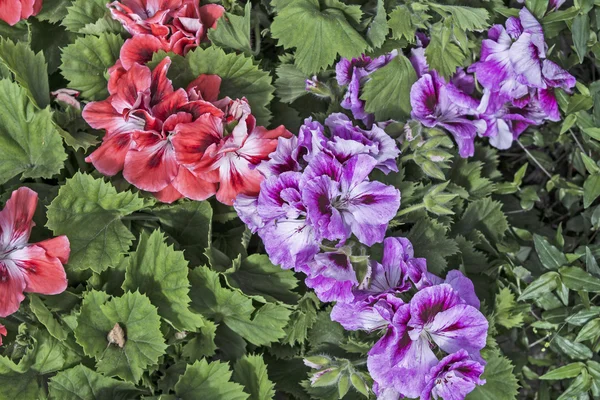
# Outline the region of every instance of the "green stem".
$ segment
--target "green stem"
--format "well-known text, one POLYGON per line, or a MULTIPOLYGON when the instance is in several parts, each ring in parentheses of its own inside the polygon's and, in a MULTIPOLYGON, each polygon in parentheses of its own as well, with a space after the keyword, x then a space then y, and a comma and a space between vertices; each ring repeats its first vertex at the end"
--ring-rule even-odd
POLYGON ((530 150, 526 149, 520 141, 516 141, 519 145, 532 160, 545 174, 549 179, 552 179, 552 176, 541 164, 529 151, 530 150))

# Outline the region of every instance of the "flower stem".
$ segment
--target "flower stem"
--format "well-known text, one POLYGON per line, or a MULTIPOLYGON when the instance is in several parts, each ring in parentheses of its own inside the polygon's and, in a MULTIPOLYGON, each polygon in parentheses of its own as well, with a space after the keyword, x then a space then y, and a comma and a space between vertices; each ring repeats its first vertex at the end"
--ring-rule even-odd
POLYGON ((549 179, 552 179, 552 176, 542 165, 529 151, 530 150, 526 149, 520 141, 516 141, 519 145, 532 160, 545 174, 549 179))

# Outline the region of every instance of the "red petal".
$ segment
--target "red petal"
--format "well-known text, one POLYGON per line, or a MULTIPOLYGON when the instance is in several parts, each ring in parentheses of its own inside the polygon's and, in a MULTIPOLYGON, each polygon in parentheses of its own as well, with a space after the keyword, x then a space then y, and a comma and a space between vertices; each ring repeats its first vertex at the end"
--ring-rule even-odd
POLYGON ((256 195, 259 193, 260 187, 263 177, 257 170, 250 170, 248 161, 239 157, 233 153, 229 153, 219 161, 219 168, 220 184, 216 196, 219 201, 228 205, 232 205, 234 200, 239 194, 256 195))
POLYGON ((0 3, 0 20, 4 21, 10 25, 14 25, 21 20, 21 10, 22 8, 20 0, 2 0, 0 3))
POLYGON ((2 336, 6 336, 7 334, 7 330, 4 325, 0 325, 0 347, 2 344, 2 336))
POLYGON ((188 124, 180 124, 177 128, 177 132, 172 138, 172 142, 176 152, 177 159, 180 163, 188 165, 197 165, 200 161, 206 150, 211 144, 219 143, 222 138, 223 132, 223 127, 221 119, 208 114, 204 114, 195 121, 188 124))
POLYGON ((54 257, 58 258, 61 263, 66 264, 68 261, 70 253, 70 243, 67 237, 63 235, 57 237, 45 240, 41 242, 35 243, 35 245, 43 248, 50 257, 54 257))
POLYGON ((202 74, 188 85, 187 90, 188 92, 193 91, 199 95, 199 98, 193 100, 204 100, 209 102, 213 102, 217 100, 220 91, 220 87, 222 80, 218 75, 214 75, 202 74))
POLYGON ((214 4, 208 4, 200 7, 200 17, 203 24, 209 28, 215 28, 217 21, 223 14, 225 10, 222 6, 214 4))
POLYGON ((109 135, 124 133, 145 128, 144 127, 144 120, 133 116, 127 119, 124 118, 123 114, 117 112, 113 107, 111 103, 114 96, 112 96, 105 100, 97 102, 91 102, 86 105, 81 113, 83 117, 89 125, 95 129, 105 129, 109 135))
POLYGON ((123 174, 126 180, 141 189, 153 192, 159 192, 169 185, 173 180, 177 174, 179 167, 175 159, 174 150, 169 142, 150 132, 136 132, 136 136, 135 140, 137 149, 133 149, 128 152, 126 156, 123 174))
POLYGON ((17 311, 24 298, 23 292, 26 286, 26 283, 23 274, 9 259, 0 263, 0 317, 5 317, 12 314, 17 311))
POLYGON ((151 82, 151 72, 148 67, 138 64, 134 64, 121 78, 119 81, 116 94, 112 96, 111 103, 116 112, 123 113, 133 109, 146 108, 149 101, 151 82))
POLYGON ((179 109, 179 111, 184 111, 192 114, 194 118, 197 118, 204 114, 210 114, 221 119, 224 114, 223 111, 216 107, 211 103, 206 101, 200 100, 195 101, 191 101, 183 105, 179 109))
POLYGON ((10 258, 24 274, 26 286, 24 291, 50 295, 62 293, 67 287, 67 280, 65 271, 63 265, 59 259, 48 254, 44 248, 36 245, 32 245, 10 252, 10 258))
POLYGON ((113 66, 108 69, 109 79, 108 86, 108 90, 111 95, 116 93, 118 88, 118 82, 122 76, 126 73, 126 70, 124 69, 120 60, 117 60, 113 66))
POLYGON ((103 174, 108 176, 112 176, 123 170, 126 156, 131 144, 131 135, 127 133, 128 134, 119 134, 112 136, 109 140, 104 140, 102 144, 91 154, 86 159, 87 162, 92 162, 95 168, 103 174))
POLYGON ((186 197, 198 201, 204 200, 214 195, 216 191, 217 187, 215 183, 208 182, 195 176, 186 168, 180 166, 179 172, 176 178, 173 182, 173 187, 176 189, 186 197))
POLYGON ((153 116, 161 120, 165 120, 172 114, 178 111, 180 107, 187 103, 188 100, 187 93, 181 88, 176 91, 162 98, 161 102, 157 104, 152 108, 152 112, 153 116))
POLYGON ((22 246, 26 244, 31 232, 32 227, 35 225, 32 220, 35 212, 38 200, 38 196, 36 192, 26 187, 22 187, 12 193, 11 197, 6 203, 5 207, 0 213, 0 243, 7 249, 22 246))
POLYGON ((169 203, 169 204, 184 197, 184 196, 173 187, 173 185, 168 185, 166 188, 158 192, 152 194, 160 201, 164 203, 169 203))
POLYGON ((171 64, 171 60, 169 57, 165 57, 153 70, 151 76, 151 100, 150 105, 152 106, 160 103, 164 97, 174 92, 173 88, 172 83, 167 77, 167 73, 169 68, 171 64))
POLYGON ((125 69, 128 70, 135 64, 144 64, 152 59, 154 53, 160 50, 169 51, 169 43, 151 35, 141 34, 126 40, 121 49, 120 54, 120 59, 125 69))

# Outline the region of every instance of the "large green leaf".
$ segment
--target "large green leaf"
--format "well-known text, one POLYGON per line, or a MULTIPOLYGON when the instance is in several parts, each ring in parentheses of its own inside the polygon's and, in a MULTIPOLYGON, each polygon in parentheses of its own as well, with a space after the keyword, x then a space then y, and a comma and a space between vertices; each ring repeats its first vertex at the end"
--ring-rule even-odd
POLYGON ((272 84, 272 79, 269 73, 254 65, 252 58, 232 53, 227 55, 222 49, 212 46, 206 49, 198 48, 186 55, 192 74, 196 76, 203 74, 215 74, 220 76, 222 80, 220 91, 220 97, 228 96, 232 98, 239 98, 246 97, 259 124, 267 125, 271 117, 268 106, 273 97, 274 88, 272 84))
POLYGON ((204 359, 196 362, 192 365, 188 365, 184 373, 175 386, 175 392, 178 398, 185 400, 244 400, 248 398, 248 394, 244 393, 241 385, 230 381, 232 373, 227 364, 216 361, 209 363, 204 359))
POLYGON ((119 57, 120 49, 124 42, 120 35, 104 33, 99 36, 87 36, 79 38, 73 43, 63 49, 61 69, 62 74, 69 83, 70 88, 79 90, 84 98, 91 100, 101 100, 108 96, 106 71, 109 67, 113 66, 119 57))
POLYGON ((410 115, 411 108, 410 99, 410 91, 413 84, 416 80, 416 74, 412 65, 408 59, 402 55, 398 55, 385 66, 371 74, 364 88, 360 99, 365 100, 365 109, 367 112, 374 113, 377 120, 381 121, 391 119, 400 120, 404 119, 410 115))
POLYGON ((106 377, 90 369, 83 365, 79 365, 75 367, 60 372, 50 379, 49 388, 50 398, 58 400, 125 400, 130 399, 140 392, 133 384, 115 379, 106 377))
POLYGON ((52 115, 49 109, 37 110, 33 103, 28 99, 26 90, 15 83, 8 80, 0 80, 0 185, 20 174, 25 178, 50 178, 59 172, 63 167, 63 163, 67 156, 64 150, 61 138, 52 121, 52 115))
POLYGON ((338 55, 345 58, 357 57, 367 49, 368 45, 364 38, 356 31, 350 22, 355 22, 356 16, 360 20, 361 13, 359 7, 351 8, 336 1, 325 1, 325 6, 321 7, 319 0, 297 0, 290 3, 278 12, 271 26, 271 33, 285 49, 295 48, 295 62, 299 69, 307 74, 313 74, 331 65, 338 55), (331 40, 324 40, 324 38, 331 38, 331 40))
POLYGON ((118 32, 121 30, 121 24, 110 17, 110 12, 106 6, 109 1, 105 0, 75 0, 70 7, 67 8, 67 14, 62 23, 69 31, 77 33, 87 33, 82 31, 87 27, 94 24, 101 20, 106 21, 108 30, 118 32))
POLYGON ((138 195, 128 192, 117 193, 116 189, 110 184, 101 179, 95 179, 89 175, 78 173, 70 179, 60 188, 58 196, 54 199, 48 208, 48 219, 47 226, 57 235, 67 235, 71 244, 71 254, 68 267, 75 270, 83 270, 90 269, 98 273, 103 271, 110 266, 117 266, 125 253, 129 251, 134 236, 120 220, 125 216, 144 207, 145 203, 138 195))
POLYGON ((246 355, 235 363, 234 368, 233 380, 244 386, 244 391, 250 395, 249 400, 272 400, 275 394, 274 385, 269 379, 266 365, 262 357, 258 355, 246 355))
MULTIPOLYGON (((208 36, 212 43, 220 47, 229 48, 243 52, 248 55, 252 54, 250 35, 251 9, 252 3, 247 1, 244 11, 244 16, 240 16, 226 12, 217 22, 216 28, 208 30, 208 36)), ((256 37, 255 40, 260 40, 260 37, 256 37)))
POLYGON ((462 66, 466 58, 459 47, 451 40, 452 32, 448 27, 440 24, 436 24, 431 32, 431 41, 424 51, 428 62, 431 69, 438 71, 443 77, 448 77, 455 73, 457 67, 462 66))
POLYGON ((166 348, 160 328, 160 319, 157 310, 146 296, 139 293, 127 293, 121 297, 108 299, 109 296, 102 292, 92 291, 85 296, 82 305, 75 334, 77 341, 83 348, 86 354, 97 359, 97 371, 109 376, 119 376, 125 380, 137 383, 148 366, 156 364, 166 348), (107 337, 117 323, 125 333, 125 343, 123 347, 108 342, 107 337))
POLYGON ((276 68, 276 72, 277 78, 275 82, 276 90, 276 94, 282 102, 290 103, 307 94, 306 87, 306 83, 307 75, 300 70, 293 64, 282 64, 276 68))
POLYGON ((174 250, 172 246, 166 245, 164 236, 158 229, 149 236, 143 232, 140 238, 136 252, 129 257, 126 269, 125 280, 122 287, 126 291, 138 290, 149 297, 152 304, 158 307, 159 314, 176 328, 180 330, 194 331, 203 324, 202 316, 192 313, 189 309, 189 294, 188 265, 182 252, 174 250))
POLYGON ((50 94, 46 61, 44 55, 41 51, 35 54, 28 45, 22 42, 14 43, 7 39, 5 40, 0 40, 0 62, 6 66, 15 76, 17 82, 28 91, 30 99, 40 108, 44 108, 50 104, 50 94))
POLYGON ((480 31, 489 26, 488 20, 489 18, 489 14, 487 10, 483 8, 478 8, 462 6, 445 5, 432 3, 429 5, 437 12, 444 17, 448 16, 448 14, 452 16, 452 21, 457 25, 459 29, 466 31, 480 31))

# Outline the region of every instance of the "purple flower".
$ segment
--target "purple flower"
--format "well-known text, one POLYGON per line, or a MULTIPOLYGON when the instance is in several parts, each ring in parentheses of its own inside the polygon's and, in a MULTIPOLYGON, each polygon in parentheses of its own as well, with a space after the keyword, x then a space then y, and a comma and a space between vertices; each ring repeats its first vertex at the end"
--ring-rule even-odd
POLYGON ((297 159, 298 147, 298 138, 295 136, 288 138, 279 137, 276 150, 273 153, 269 154, 269 159, 261 162, 256 168, 263 176, 268 177, 275 175, 279 175, 284 172, 293 171, 300 171, 300 166, 297 159))
MULTIPOLYGON (((550 0, 548 4, 548 10, 556 10, 562 6, 566 1, 567 0, 550 0)), ((525 0, 517 0, 517 2, 522 3, 520 4, 525 3, 525 0)))
POLYGON ((368 182, 367 177, 377 163, 375 159, 369 156, 362 154, 354 156, 343 165, 333 158, 321 152, 313 161, 306 171, 302 179, 302 198, 307 209, 308 220, 315 229, 318 239, 339 240, 343 242, 353 233, 360 242, 368 246, 382 241, 389 222, 395 215, 400 204, 400 192, 392 186, 387 186, 379 182, 368 182))
POLYGON ((260 217, 258 213, 258 198, 254 196, 250 196, 241 194, 236 197, 233 205, 239 217, 248 227, 252 233, 256 233, 258 229, 264 226, 264 223, 260 217))
POLYGON ((398 171, 396 163, 396 159, 400 153, 394 140, 382 129, 374 124, 370 130, 365 130, 353 125, 352 121, 345 115, 341 113, 333 113, 325 121, 325 125, 329 128, 332 134, 332 138, 327 147, 336 158, 341 162, 345 162, 352 156, 358 154, 367 154, 373 157, 377 162, 375 167, 387 174, 391 171, 398 171))
POLYGON ((470 359, 468 353, 462 349, 457 352, 449 355, 445 357, 435 366, 431 370, 427 376, 427 384, 423 390, 420 397, 422 399, 436 399, 441 398, 445 400, 463 400, 476 386, 485 384, 485 380, 479 379, 484 371, 484 366, 478 362, 470 359))
POLYGON ((474 151, 474 139, 478 133, 483 133, 486 128, 486 123, 477 117, 478 101, 462 92, 451 83, 447 83, 434 72, 424 75, 412 86, 410 96, 412 108, 412 118, 420 122, 427 127, 441 127, 452 133, 458 145, 460 156, 465 157, 473 156, 474 151))

